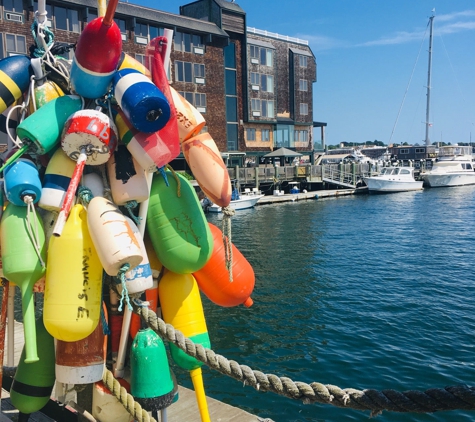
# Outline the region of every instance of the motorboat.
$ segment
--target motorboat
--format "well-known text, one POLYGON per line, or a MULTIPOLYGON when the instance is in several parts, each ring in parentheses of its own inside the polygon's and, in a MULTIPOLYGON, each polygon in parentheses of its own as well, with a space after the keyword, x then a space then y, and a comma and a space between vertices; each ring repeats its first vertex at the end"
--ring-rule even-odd
POLYGON ((421 190, 423 189, 423 181, 417 181, 414 177, 414 168, 410 167, 384 167, 379 175, 366 177, 362 178, 368 187, 368 192, 379 192, 384 193, 399 192, 421 190))
MULTIPOLYGON (((250 208, 254 207, 259 200, 260 199, 265 196, 261 191, 256 188, 250 189, 245 187, 244 192, 240 192, 236 189, 233 189, 232 194, 231 200, 229 205, 232 209, 237 210, 241 210, 250 208)), ((218 213, 222 212, 222 208, 214 203, 208 198, 204 198, 201 202, 204 211, 212 213, 218 213)))
POLYGON ((431 169, 421 174, 424 182, 430 187, 449 187, 475 184, 475 170, 472 155, 472 146, 461 146, 453 145, 451 146, 444 146, 439 148, 438 156, 431 169))

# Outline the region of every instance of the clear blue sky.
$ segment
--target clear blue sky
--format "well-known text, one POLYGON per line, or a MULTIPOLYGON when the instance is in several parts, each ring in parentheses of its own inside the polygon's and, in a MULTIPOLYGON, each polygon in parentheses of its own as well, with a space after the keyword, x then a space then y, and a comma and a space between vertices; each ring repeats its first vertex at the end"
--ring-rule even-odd
MULTIPOLYGON (((475 142, 475 0, 369 0, 365 1, 345 0, 274 0, 270 1, 235 0, 247 14, 247 26, 307 40, 317 60, 317 81, 314 85, 314 121, 327 122, 326 143, 378 141, 397 143, 422 144, 425 136, 425 117, 428 58, 428 36, 427 25, 431 11, 435 8, 431 105, 431 141, 458 142, 475 142)), ((191 1, 169 0, 165 2, 153 0, 129 0, 129 2, 178 14, 180 6, 191 1)))

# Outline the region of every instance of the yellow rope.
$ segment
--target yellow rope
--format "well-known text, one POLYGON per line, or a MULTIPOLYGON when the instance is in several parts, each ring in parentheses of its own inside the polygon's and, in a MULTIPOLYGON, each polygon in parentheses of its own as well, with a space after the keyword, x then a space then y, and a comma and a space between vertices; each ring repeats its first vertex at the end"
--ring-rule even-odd
POLYGON ((180 180, 177 175, 177 174, 171 166, 172 165, 167 164, 165 168, 171 172, 177 183, 177 196, 180 197, 181 195, 181 185, 180 180))

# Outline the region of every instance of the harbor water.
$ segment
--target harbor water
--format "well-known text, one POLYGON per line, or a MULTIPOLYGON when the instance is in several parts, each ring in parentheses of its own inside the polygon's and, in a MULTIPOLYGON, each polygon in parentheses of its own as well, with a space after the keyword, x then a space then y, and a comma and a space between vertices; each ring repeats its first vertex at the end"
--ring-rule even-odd
MULTIPOLYGON (((475 386, 475 314, 473 260, 475 245, 475 187, 470 186, 383 195, 358 195, 329 199, 261 206, 237 212, 232 221, 232 240, 253 266, 256 276, 252 307, 222 308, 202 297, 213 350, 227 358, 268 374, 288 377, 295 381, 328 383, 343 388, 408 391, 459 385, 475 386)), ((367 421, 371 413, 319 404, 305 404, 269 392, 263 393, 204 367, 205 388, 208 395, 275 422, 318 421, 367 421)), ((426 414, 383 412, 376 421, 474 421, 475 412, 452 411, 426 414)), ((191 387, 188 375, 176 370, 180 383, 191 387)), ((208 215, 209 221, 221 227, 223 215, 208 215)))

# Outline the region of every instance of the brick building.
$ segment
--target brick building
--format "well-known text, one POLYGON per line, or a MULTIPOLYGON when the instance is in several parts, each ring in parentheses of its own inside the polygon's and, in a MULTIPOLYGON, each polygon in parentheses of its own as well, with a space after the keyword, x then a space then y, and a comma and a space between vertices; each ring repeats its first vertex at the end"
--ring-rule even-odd
MULTIPOLYGON (((313 84, 316 80, 316 61, 308 42, 246 27, 246 14, 238 4, 224 0, 199 0, 180 7, 180 15, 120 2, 114 17, 122 33, 123 51, 140 61, 144 59, 145 46, 153 38, 162 34, 165 28, 174 30, 174 38, 171 53, 170 84, 202 113, 206 121, 205 130, 209 131, 220 150, 231 157, 229 164, 243 164, 243 155, 254 157, 255 162, 266 153, 282 146, 310 154, 313 150, 312 126, 322 126, 322 141, 324 123, 313 122, 313 84)), ((15 54, 27 54, 30 45, 34 44, 31 28, 38 2, 31 0, 1 0, 0 39, 0 59, 15 54)), ((75 43, 86 24, 97 16, 97 0, 46 0, 48 24, 57 42, 75 43)), ((67 58, 72 58, 72 50, 67 58)))

